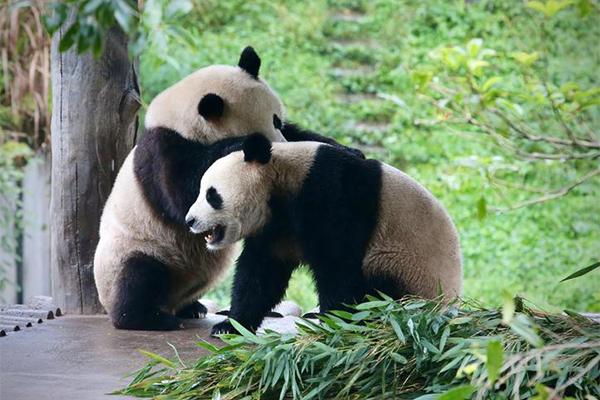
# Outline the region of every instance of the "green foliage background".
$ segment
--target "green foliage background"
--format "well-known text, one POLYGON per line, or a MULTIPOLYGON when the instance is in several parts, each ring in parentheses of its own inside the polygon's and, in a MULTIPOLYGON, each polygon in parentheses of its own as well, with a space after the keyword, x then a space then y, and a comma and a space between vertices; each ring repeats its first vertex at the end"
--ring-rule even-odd
MULTIPOLYGON (((550 79, 556 85, 572 81, 582 85, 598 86, 600 22, 597 9, 582 16, 580 6, 567 7, 550 20, 521 1, 429 1, 421 2, 384 0, 370 1, 230 1, 207 0, 180 3, 183 11, 175 24, 163 24, 166 4, 148 1, 141 21, 149 34, 141 52, 141 83, 146 104, 161 90, 199 67, 215 63, 234 64, 243 46, 254 45, 263 60, 261 74, 284 99, 289 119, 350 144, 370 146, 370 155, 398 167, 424 184, 446 205, 460 232, 464 257, 465 296, 490 305, 500 304, 502 289, 526 297, 539 306, 600 311, 600 280, 595 272, 586 279, 558 284, 560 278, 598 258, 600 251, 600 183, 597 178, 575 188, 566 198, 500 214, 488 211, 488 205, 509 205, 532 194, 517 190, 496 189, 485 176, 490 166, 517 172, 506 176, 510 183, 552 188, 577 175, 584 163, 535 163, 520 160, 496 147, 485 135, 459 128, 434 117, 429 96, 420 89, 424 74, 437 69, 432 52, 448 46, 464 46, 472 38, 481 38, 485 47, 497 51, 493 64, 506 80, 518 74, 510 52, 545 51, 550 79), (390 121, 391 129, 384 133, 355 131, 347 121, 390 121), (363 22, 344 23, 330 17, 343 8, 365 12, 368 17, 363 22), (374 66, 374 71, 363 76, 340 76, 335 69, 367 63, 374 66), (363 92, 384 96, 347 105, 340 94, 363 92), (353 39, 357 46, 340 46, 335 39, 353 39), (552 37, 541 37, 540 28, 545 23, 552 37)), ((287 295, 308 309, 316 304, 313 286, 305 271, 296 274, 287 295)), ((223 303, 228 302, 229 281, 210 294, 223 303)), ((598 122, 598 106, 586 116, 598 122)))

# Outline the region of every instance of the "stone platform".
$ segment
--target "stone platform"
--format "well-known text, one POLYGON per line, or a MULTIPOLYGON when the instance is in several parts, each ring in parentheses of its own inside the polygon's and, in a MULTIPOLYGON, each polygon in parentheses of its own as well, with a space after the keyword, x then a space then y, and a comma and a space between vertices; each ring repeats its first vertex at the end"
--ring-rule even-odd
MULTIPOLYGON (((108 397, 104 395, 127 385, 131 379, 125 376, 146 364, 147 358, 138 352, 140 348, 172 358, 174 354, 168 343, 176 347, 183 360, 192 360, 207 353, 195 345, 200 337, 217 345, 222 342, 209 336, 211 327, 226 317, 209 313, 205 319, 184 321, 184 330, 169 332, 125 331, 114 329, 105 315, 93 316, 65 316, 16 332, 8 333, 6 337, 0 338, 0 399, 37 400, 120 398, 115 396, 108 397)), ((288 316, 281 318, 266 318, 263 327, 283 332, 294 332, 296 317, 288 316)))

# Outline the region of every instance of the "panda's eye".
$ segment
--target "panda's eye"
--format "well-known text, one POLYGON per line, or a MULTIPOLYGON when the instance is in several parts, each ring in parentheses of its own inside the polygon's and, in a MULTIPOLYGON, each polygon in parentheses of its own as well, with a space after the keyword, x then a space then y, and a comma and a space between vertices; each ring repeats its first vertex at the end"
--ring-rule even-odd
POLYGON ((273 114, 273 124, 275 128, 279 130, 281 129, 283 125, 281 119, 275 114, 273 114))
POLYGON ((214 187, 211 187, 207 190, 206 195, 206 199, 209 204, 212 207, 217 210, 221 209, 223 204, 223 199, 214 187))

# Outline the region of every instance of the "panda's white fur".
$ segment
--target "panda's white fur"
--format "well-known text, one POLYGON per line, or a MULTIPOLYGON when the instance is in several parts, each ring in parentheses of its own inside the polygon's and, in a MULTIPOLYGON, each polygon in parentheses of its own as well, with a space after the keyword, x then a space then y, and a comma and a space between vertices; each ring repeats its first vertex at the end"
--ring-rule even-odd
MULTIPOLYGON (((313 266, 322 310, 342 305, 341 300, 361 300, 352 297, 357 289, 349 288, 345 298, 332 299, 320 290, 335 292, 352 277, 350 267, 346 276, 343 265, 338 272, 331 263, 342 262, 345 251, 352 252, 353 248, 336 247, 335 243, 355 234, 350 227, 370 226, 337 219, 336 210, 345 208, 356 192, 365 199, 375 199, 377 206, 361 215, 361 198, 346 215, 353 219, 352 212, 357 211, 356 219, 375 219, 369 239, 364 241, 364 255, 359 266, 365 279, 382 283, 382 290, 396 296, 408 294, 431 298, 438 297, 441 291, 448 300, 460 295, 462 288, 462 269, 458 234, 450 217, 439 201, 425 188, 403 172, 389 165, 371 160, 359 160, 341 152, 336 153, 329 145, 311 142, 297 143, 272 143, 270 159, 264 164, 253 159, 247 150, 234 152, 218 160, 207 170, 202 179, 198 198, 188 212, 187 219, 193 222, 192 231, 207 235, 207 246, 218 252, 243 238, 253 254, 239 259, 230 316, 254 330, 269 306, 284 294, 279 290, 262 289, 269 299, 264 307, 255 307, 242 300, 248 296, 239 292, 251 287, 254 298, 260 296, 258 289, 272 286, 278 271, 265 271, 259 264, 272 264, 278 269, 294 268, 301 262, 312 262, 306 259, 308 254, 319 264, 321 258, 328 259, 328 249, 338 248, 329 263, 313 266), (289 215, 289 227, 271 229, 273 209, 272 198, 282 198, 284 205, 278 215, 289 215), (338 204, 312 204, 303 200, 321 196, 318 191, 329 192, 331 202, 342 201, 338 204), (359 171, 370 168, 379 179, 362 180, 359 172, 354 181, 353 171, 359 171), (210 189, 219 200, 217 209, 207 200, 210 189), (211 236, 217 226, 224 227, 224 238, 211 236), (315 227, 303 227, 313 214, 317 215, 315 227), (261 246, 268 249, 264 252, 256 249, 261 246), (260 274, 264 282, 257 284, 260 274), (260 258, 255 266, 253 258, 260 258), (319 237, 321 229, 327 232, 319 237), (280 242, 275 238, 285 236, 280 242), (349 222, 346 231, 343 225, 349 222)), ((232 327, 226 322, 217 326, 213 332, 231 331, 232 327)))
POLYGON ((402 285, 408 293, 428 298, 433 298, 439 295, 440 290, 448 299, 460 296, 462 291, 462 262, 458 234, 452 220, 443 206, 429 191, 405 173, 389 165, 382 163, 382 181, 379 205, 380 205, 378 220, 364 260, 365 273, 383 275, 397 280, 397 285, 402 285))
MULTIPOLYGON (((175 329, 181 325, 173 314, 189 303, 194 304, 196 299, 215 283, 229 265, 236 250, 234 246, 214 252, 207 251, 203 239, 191 234, 182 220, 195 195, 181 212, 181 219, 172 209, 169 196, 177 197, 185 189, 172 180, 179 174, 199 174, 195 166, 183 171, 172 170, 169 177, 159 164, 167 161, 177 163, 177 157, 189 157, 189 165, 195 165, 194 157, 207 159, 198 160, 204 170, 212 160, 207 157, 214 157, 212 144, 223 139, 238 137, 257 131, 264 132, 272 141, 285 140, 280 130, 274 127, 274 115, 283 120, 283 106, 277 95, 258 75, 260 61, 252 49, 248 47, 242 54, 239 66, 216 65, 200 69, 162 92, 149 105, 145 119, 146 135, 129 154, 120 170, 104 209, 100 225, 100 238, 94 258, 94 275, 100 299, 116 327, 127 329, 175 329), (223 101, 222 114, 215 118, 204 118, 198 111, 199 101, 208 94, 218 95, 223 101), (150 192, 155 194, 165 207, 148 197, 150 192), (164 148, 171 141, 180 147, 164 148), (143 161, 136 172, 136 157, 143 161), (243 61, 251 66, 250 72, 242 65, 243 61)), ((199 177, 192 177, 189 182, 199 181, 199 177)))

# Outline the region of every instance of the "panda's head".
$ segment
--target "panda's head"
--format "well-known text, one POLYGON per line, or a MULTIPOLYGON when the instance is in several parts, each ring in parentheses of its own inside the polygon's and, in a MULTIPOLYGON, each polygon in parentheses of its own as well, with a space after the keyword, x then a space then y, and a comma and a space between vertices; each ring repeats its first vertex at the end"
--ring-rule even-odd
POLYGON ((271 166, 271 142, 261 134, 252 134, 243 143, 243 150, 231 153, 213 163, 202 178, 199 195, 196 201, 191 207, 186 217, 186 221, 192 232, 204 235, 209 249, 214 250, 223 248, 259 231, 268 221, 270 217, 270 209, 268 204, 273 184, 273 170, 271 166))
POLYGON ((168 128, 177 132, 187 139, 209 144, 224 138, 245 135, 255 132, 262 132, 272 141, 284 141, 281 131, 284 109, 279 97, 259 75, 261 60, 252 47, 247 47, 242 52, 237 66, 213 65, 198 70, 162 92, 149 104, 145 120, 146 129, 161 127, 168 128))

